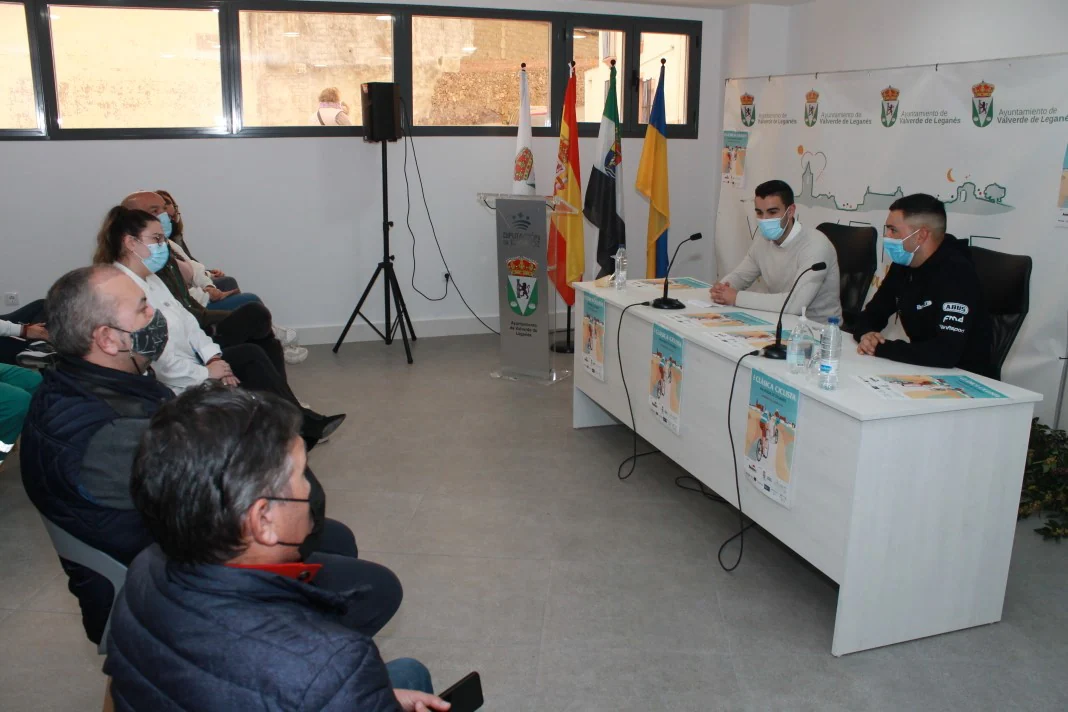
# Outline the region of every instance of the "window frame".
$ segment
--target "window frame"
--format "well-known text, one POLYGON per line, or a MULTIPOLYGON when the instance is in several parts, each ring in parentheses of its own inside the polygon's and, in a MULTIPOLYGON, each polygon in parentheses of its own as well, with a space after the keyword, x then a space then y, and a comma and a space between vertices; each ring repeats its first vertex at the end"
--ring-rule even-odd
MULTIPOLYGON (((668 124, 667 138, 698 138, 702 21, 507 9, 350 2, 274 0, 142 0, 10 0, 25 6, 39 129, 0 129, 0 140, 103 140, 128 139, 317 137, 328 136, 363 137, 362 124, 349 127, 314 126, 244 127, 239 13, 243 11, 393 15, 393 73, 402 101, 411 108, 412 84, 412 17, 426 16, 547 22, 550 26, 550 126, 532 127, 533 137, 558 137, 559 125, 573 51, 573 34, 576 27, 623 32, 625 65, 617 68, 617 81, 622 82, 621 135, 626 138, 643 138, 647 126, 638 123, 640 40, 641 32, 679 34, 689 37, 686 124, 668 124), (58 124, 58 101, 48 4, 88 7, 141 9, 210 9, 218 11, 222 102, 225 126, 189 128, 97 128, 63 129, 58 124)), ((515 136, 515 126, 460 126, 412 126, 408 133, 413 136, 515 136)), ((579 122, 579 136, 596 136, 600 122, 579 122)))

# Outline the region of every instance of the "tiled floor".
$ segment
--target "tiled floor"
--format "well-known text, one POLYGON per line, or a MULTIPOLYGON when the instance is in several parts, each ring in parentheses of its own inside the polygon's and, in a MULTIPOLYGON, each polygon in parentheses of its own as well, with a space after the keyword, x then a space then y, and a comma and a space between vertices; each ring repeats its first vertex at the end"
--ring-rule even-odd
MULTIPOLYGON (((570 429, 571 382, 545 387, 496 381, 486 376, 497 356, 492 336, 419 340, 414 366, 406 366, 400 345, 350 344, 336 358, 327 347, 315 347, 307 363, 290 369, 296 392, 324 412, 347 411, 350 418, 331 442, 313 451, 310 462, 328 490, 328 513, 353 527, 363 556, 386 564, 398 574, 407 590, 404 605, 378 639, 384 656, 415 656, 427 662, 441 688, 475 668, 482 672, 489 710, 601 712, 681 710, 1057 710, 1068 709, 1068 549, 1032 534, 1033 521, 1019 526, 1002 624, 836 659, 829 654, 836 595, 833 585, 759 532, 747 536, 746 559, 731 575, 716 565, 715 552, 737 521, 723 506, 674 487, 675 466, 659 457, 645 458, 630 481, 618 482, 614 471, 631 444, 622 427, 577 431, 570 429)), ((35 512, 24 497, 15 464, 0 476, 0 690, 1 710, 98 710, 103 688, 99 658, 82 633, 75 605, 35 512)))

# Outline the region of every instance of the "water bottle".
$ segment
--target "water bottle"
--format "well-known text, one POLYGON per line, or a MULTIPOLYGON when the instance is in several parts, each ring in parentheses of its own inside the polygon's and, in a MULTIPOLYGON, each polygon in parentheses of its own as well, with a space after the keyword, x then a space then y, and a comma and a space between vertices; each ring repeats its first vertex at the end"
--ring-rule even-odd
POLYGON ((787 344, 787 353, 786 358, 788 367, 791 374, 804 374, 809 370, 816 346, 819 341, 815 327, 811 321, 806 318, 806 307, 802 307, 800 319, 791 332, 790 338, 787 344))
POLYGON ((819 387, 824 390, 836 390, 839 381, 838 372, 842 341, 839 317, 829 317, 827 326, 823 330, 820 345, 819 374, 819 387))
POLYGON ((613 284, 617 290, 622 290, 626 288, 627 280, 627 260, 625 246, 620 246, 614 256, 615 266, 615 270, 612 281, 613 284))

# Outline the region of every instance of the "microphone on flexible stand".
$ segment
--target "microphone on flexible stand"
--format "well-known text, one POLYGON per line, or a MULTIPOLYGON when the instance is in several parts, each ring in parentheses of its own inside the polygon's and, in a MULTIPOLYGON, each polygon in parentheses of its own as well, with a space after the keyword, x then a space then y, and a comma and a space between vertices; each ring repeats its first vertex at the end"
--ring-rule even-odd
POLYGON ((663 295, 652 301, 652 307, 657 309, 672 310, 684 309, 685 305, 680 301, 668 296, 669 282, 670 271, 679 250, 683 245, 690 241, 694 241, 702 239, 702 233, 695 233, 678 245, 673 255, 666 274, 664 278, 664 286, 663 295))
POLYGON ((799 275, 787 296, 781 309, 776 329, 776 339, 774 344, 769 346, 764 349, 761 355, 769 359, 778 360, 782 360, 786 358, 786 348, 782 343, 782 326, 783 314, 788 303, 801 278, 809 271, 824 271, 827 267, 826 262, 818 262, 806 269, 799 275))

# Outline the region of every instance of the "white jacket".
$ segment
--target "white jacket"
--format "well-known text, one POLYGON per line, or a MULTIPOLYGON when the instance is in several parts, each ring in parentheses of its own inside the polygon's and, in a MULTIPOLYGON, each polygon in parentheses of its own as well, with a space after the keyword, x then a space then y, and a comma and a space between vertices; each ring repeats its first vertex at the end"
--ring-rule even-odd
POLYGON ((143 279, 122 264, 115 262, 115 266, 132 278, 145 293, 149 304, 164 315, 168 329, 168 342, 161 356, 152 366, 158 380, 179 393, 208 379, 208 369, 204 364, 222 352, 220 348, 200 327, 194 316, 177 301, 163 282, 154 273, 143 279))
POLYGON ((0 337, 20 337, 21 333, 22 325, 16 323, 0 320, 0 337))
POLYGON ((168 239, 169 249, 190 264, 192 268, 193 282, 189 287, 190 296, 204 307, 211 301, 204 288, 215 285, 205 265, 192 259, 180 245, 174 241, 168 239))

